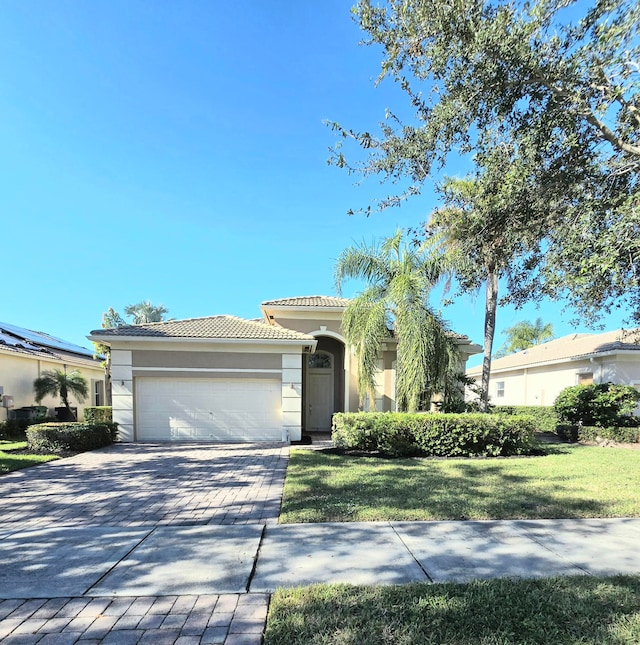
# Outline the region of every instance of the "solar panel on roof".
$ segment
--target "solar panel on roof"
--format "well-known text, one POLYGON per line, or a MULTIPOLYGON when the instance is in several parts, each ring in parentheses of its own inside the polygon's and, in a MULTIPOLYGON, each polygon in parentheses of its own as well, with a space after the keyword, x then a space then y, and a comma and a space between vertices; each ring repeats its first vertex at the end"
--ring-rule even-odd
POLYGON ((21 340, 10 335, 0 332, 0 343, 13 347, 28 347, 29 343, 25 341, 21 341, 21 340))
MULTIPOLYGON (((32 343, 54 349, 57 349, 87 356, 93 357, 93 352, 86 348, 65 341, 54 337, 42 332, 37 332, 6 323, 0 322, 0 333, 4 331, 26 340, 32 343)), ((34 346, 29 348, 36 349, 34 346)))

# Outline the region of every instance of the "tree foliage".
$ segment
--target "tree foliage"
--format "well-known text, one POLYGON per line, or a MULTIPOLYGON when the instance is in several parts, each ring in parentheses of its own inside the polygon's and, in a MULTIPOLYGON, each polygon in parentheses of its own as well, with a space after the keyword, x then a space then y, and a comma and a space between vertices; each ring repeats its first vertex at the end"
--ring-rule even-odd
POLYGON ((69 402, 69 396, 73 395, 82 403, 88 397, 88 387, 86 379, 79 371, 75 370, 69 373, 64 370, 55 369, 57 370, 43 371, 33 384, 36 402, 41 402, 46 396, 59 397, 66 408, 71 418, 74 418, 69 402))
POLYGON ((354 140, 366 153, 361 162, 348 161, 339 143, 332 162, 364 175, 379 174, 389 181, 410 181, 409 188, 380 202, 381 209, 419 192, 425 179, 450 160, 450 153, 464 154, 487 150, 494 140, 515 141, 533 163, 527 164, 538 204, 544 205, 544 217, 532 220, 516 210, 501 225, 531 231, 532 243, 513 265, 507 295, 516 304, 541 296, 567 297, 583 316, 594 319, 616 306, 625 306, 640 322, 640 220, 639 197, 640 143, 640 3, 626 0, 564 0, 512 1, 388 0, 379 5, 362 0, 353 8, 357 20, 368 37, 366 43, 382 47, 383 57, 379 81, 390 76, 407 93, 416 117, 414 122, 405 123, 389 110, 378 134, 332 125, 342 138, 354 140))
POLYGON ((512 143, 501 142, 476 155, 476 171, 465 178, 447 178, 440 187, 443 205, 434 211, 426 230, 432 252, 446 256, 452 272, 457 278, 460 292, 476 291, 484 284, 486 288, 484 331, 484 354, 480 393, 481 408, 486 411, 488 407, 488 391, 498 298, 499 278, 510 277, 513 260, 529 248, 535 237, 523 227, 511 226, 507 224, 516 212, 539 221, 540 201, 537 197, 531 176, 534 171, 529 156, 512 143))
POLYGON ((125 309, 125 315, 129 316, 133 318, 133 324, 139 324, 160 322, 166 319, 166 315, 170 311, 163 305, 154 305, 148 300, 136 304, 128 305, 125 309))
MULTIPOLYGON (((125 315, 132 317, 134 325, 149 322, 159 322, 165 319, 168 309, 161 305, 155 306, 149 301, 143 301, 133 305, 128 305, 125 309, 125 315)), ((103 364, 105 371, 106 389, 105 387, 107 405, 111 405, 112 400, 111 391, 111 350, 109 346, 99 343, 94 343, 95 354, 105 356, 103 364)), ((103 329, 115 328, 127 325, 127 321, 111 306, 107 311, 103 313, 101 325, 103 329)))
POLYGON ((637 418, 632 416, 637 408, 640 398, 640 393, 634 386, 609 383, 579 385, 566 388, 559 394, 554 404, 554 408, 560 421, 565 423, 599 427, 636 425, 637 418))
POLYGON ((507 338, 503 346, 495 353, 495 357, 498 358, 511 354, 548 341, 554 339, 553 323, 543 323, 542 318, 538 317, 535 322, 525 321, 521 321, 503 331, 507 338))
POLYGON ((355 353, 358 365, 358 389, 362 400, 369 396, 373 407, 375 403, 375 379, 383 344, 395 340, 397 344, 396 392, 397 404, 400 410, 416 411, 424 397, 429 402, 433 394, 443 391, 447 383, 447 374, 459 372, 459 360, 456 346, 439 316, 428 304, 429 291, 441 276, 442 268, 438 260, 403 242, 401 231, 378 244, 349 247, 340 254, 335 267, 336 286, 339 293, 345 278, 365 280, 366 288, 351 301, 344 312, 342 326, 347 341, 355 353))

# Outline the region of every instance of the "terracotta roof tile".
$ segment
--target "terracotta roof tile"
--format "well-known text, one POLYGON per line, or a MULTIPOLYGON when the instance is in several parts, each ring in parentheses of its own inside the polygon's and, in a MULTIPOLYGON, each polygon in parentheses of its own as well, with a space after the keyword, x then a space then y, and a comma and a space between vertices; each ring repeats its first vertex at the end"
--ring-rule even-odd
MULTIPOLYGON (((612 351, 629 350, 640 351, 640 344, 637 344, 639 330, 633 331, 616 330, 600 334, 580 333, 565 336, 492 361, 492 372, 511 368, 515 369, 526 366, 576 358, 612 351)), ((468 374, 481 373, 481 365, 467 370, 468 374)))
POLYGON ((186 338, 217 339, 277 340, 298 340, 305 341, 314 340, 311 336, 277 326, 267 325, 263 323, 227 315, 218 316, 133 325, 128 325, 116 328, 100 329, 91 332, 91 336, 102 337, 186 338))
POLYGON ((328 307, 343 308, 348 305, 350 299, 338 297, 314 295, 315 296, 307 296, 295 297, 265 301, 262 304, 263 307, 276 306, 301 307, 328 307))

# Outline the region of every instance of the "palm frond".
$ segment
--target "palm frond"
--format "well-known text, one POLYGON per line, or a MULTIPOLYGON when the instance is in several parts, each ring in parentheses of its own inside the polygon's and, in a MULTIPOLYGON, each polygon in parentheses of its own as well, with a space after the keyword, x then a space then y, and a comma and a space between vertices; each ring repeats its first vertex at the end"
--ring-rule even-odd
POLYGON ((384 239, 380 245, 352 247, 342 252, 336 265, 336 285, 339 290, 345 278, 364 279, 368 286, 363 292, 351 301, 343 316, 343 332, 358 362, 358 389, 362 401, 368 394, 372 399, 383 341, 389 340, 389 326, 393 324, 397 345, 397 401, 399 410, 417 410, 423 397, 429 397, 445 387, 447 372, 460 362, 452 353, 454 347, 443 322, 428 304, 430 290, 448 268, 443 259, 429 256, 424 250, 404 244, 401 230, 394 235, 384 239))

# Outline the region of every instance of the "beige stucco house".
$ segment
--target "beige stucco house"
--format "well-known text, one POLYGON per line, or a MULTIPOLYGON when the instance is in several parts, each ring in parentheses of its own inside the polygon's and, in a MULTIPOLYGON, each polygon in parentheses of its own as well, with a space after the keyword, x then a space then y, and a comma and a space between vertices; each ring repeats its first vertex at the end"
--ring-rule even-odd
MULTIPOLYGON (((490 402, 495 405, 534 405, 551 406, 560 392, 566 387, 579 384, 602 383, 608 382, 632 385, 640 389, 640 346, 637 332, 617 330, 598 334, 582 333, 568 335, 492 361, 489 388, 490 402)), ((481 365, 467 370, 467 375, 479 382, 481 378, 481 365)))
MULTIPOLYGON (((113 415, 120 426, 120 439, 124 441, 213 441, 300 440, 303 430, 310 433, 330 430, 332 413, 340 411, 356 411, 359 405, 354 358, 346 345, 341 326, 342 316, 348 300, 324 295, 265 301, 261 306, 262 317, 252 321, 226 315, 96 330, 89 337, 111 346, 113 415)), ((376 394, 376 409, 395 410, 395 344, 391 341, 383 348, 376 394)), ((465 337, 457 335, 462 371, 469 355, 480 350, 465 337)))
MULTIPOLYGON (((82 418, 83 409, 88 405, 104 405, 104 370, 99 360, 94 358, 92 350, 75 345, 41 332, 37 332, 6 323, 0 323, 0 385, 2 389, 0 421, 6 420, 12 411, 23 407, 35 405, 33 383, 44 371, 58 369, 77 370, 86 378, 89 389, 89 396, 83 405, 70 396, 71 405, 78 408, 78 418, 82 418)), ((60 400, 48 396, 39 404, 47 407, 49 416, 55 416, 55 408, 61 406, 60 400)))

